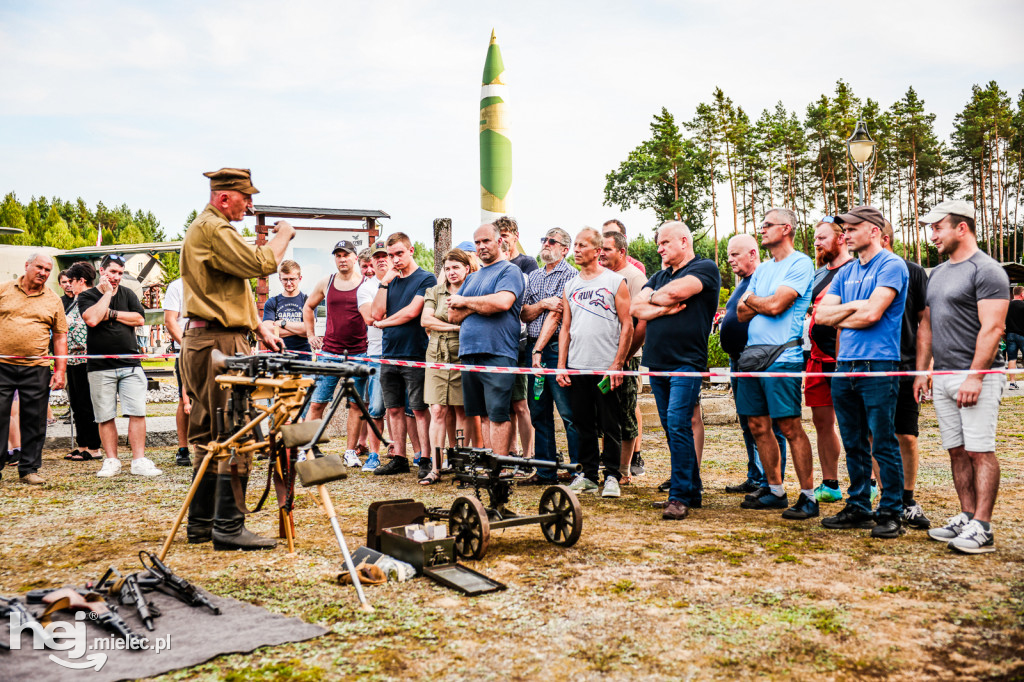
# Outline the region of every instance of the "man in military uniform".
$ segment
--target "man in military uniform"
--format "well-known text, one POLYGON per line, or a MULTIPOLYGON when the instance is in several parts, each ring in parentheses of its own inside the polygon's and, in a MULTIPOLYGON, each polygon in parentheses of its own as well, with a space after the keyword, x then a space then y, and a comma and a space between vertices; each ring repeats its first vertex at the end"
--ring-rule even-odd
MULTIPOLYGON (((271 228, 275 235, 266 246, 249 245, 230 223, 240 221, 252 206, 252 195, 259 191, 252 185, 249 169, 224 168, 203 174, 211 180, 210 202, 188 228, 183 243, 180 266, 184 287, 185 310, 189 321, 183 336, 180 364, 184 384, 192 403, 187 440, 194 445, 206 445, 214 439, 214 417, 218 407, 226 407, 229 392, 216 385, 211 355, 215 349, 230 357, 236 353, 250 354, 249 334, 255 332, 268 348, 281 349, 281 340, 260 327, 255 302, 247 279, 275 273, 295 230, 287 221, 279 221, 271 228)), ((187 534, 190 544, 213 540, 215 550, 246 550, 273 549, 277 541, 251 533, 244 527, 244 515, 235 503, 228 460, 219 460, 206 471, 189 508, 187 534)), ((242 489, 246 488, 251 459, 250 455, 236 457, 242 489)), ((197 456, 195 466, 197 471, 202 458, 197 456)))

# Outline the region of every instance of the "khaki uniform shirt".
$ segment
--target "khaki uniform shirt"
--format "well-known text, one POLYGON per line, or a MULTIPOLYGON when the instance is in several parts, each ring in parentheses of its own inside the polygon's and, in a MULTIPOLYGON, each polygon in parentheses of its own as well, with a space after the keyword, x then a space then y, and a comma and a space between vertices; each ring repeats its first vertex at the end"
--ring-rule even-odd
POLYGON ((187 229, 181 253, 180 269, 184 285, 184 302, 187 317, 216 322, 228 328, 244 327, 254 331, 259 323, 255 301, 248 279, 275 273, 278 266, 270 246, 253 246, 247 243, 221 212, 208 204, 205 209, 187 229))
MULTIPOLYGON (((43 356, 48 354, 51 334, 67 334, 68 326, 60 298, 48 286, 38 293, 30 295, 23 290, 23 277, 0 284, 0 355, 43 356)), ((3 363, 28 366, 49 366, 50 360, 0 359, 3 363)))

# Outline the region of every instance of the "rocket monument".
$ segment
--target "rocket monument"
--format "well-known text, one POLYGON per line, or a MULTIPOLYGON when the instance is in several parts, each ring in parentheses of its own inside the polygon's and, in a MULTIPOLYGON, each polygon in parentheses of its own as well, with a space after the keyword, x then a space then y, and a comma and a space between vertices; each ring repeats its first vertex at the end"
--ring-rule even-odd
POLYGON ((480 157, 481 219, 483 223, 488 223, 501 216, 511 213, 511 190, 512 178, 511 145, 509 134, 509 119, 507 99, 507 86, 504 79, 504 65, 493 29, 483 71, 480 107, 480 157))

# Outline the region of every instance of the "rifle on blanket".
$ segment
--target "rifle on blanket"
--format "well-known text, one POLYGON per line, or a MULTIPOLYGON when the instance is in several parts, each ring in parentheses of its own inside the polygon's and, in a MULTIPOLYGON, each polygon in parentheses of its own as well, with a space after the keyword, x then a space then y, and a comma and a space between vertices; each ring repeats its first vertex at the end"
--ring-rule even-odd
POLYGON ((208 444, 185 500, 168 536, 156 558, 163 561, 209 464, 214 460, 229 459, 236 504, 243 513, 250 514, 261 509, 273 484, 277 496, 281 533, 287 540, 290 554, 294 552, 294 529, 292 514, 296 474, 304 487, 316 486, 323 507, 328 516, 363 609, 372 610, 365 598, 325 484, 348 477, 343 463, 337 454, 316 457, 312 446, 325 441, 323 435, 334 414, 345 399, 351 399, 376 435, 386 445, 387 441, 372 420, 361 397, 355 389, 353 378, 371 376, 376 370, 369 366, 346 361, 311 362, 289 352, 228 357, 214 350, 211 356, 217 383, 231 391, 226 409, 217 409, 214 441, 208 444), (234 458, 250 454, 269 461, 266 487, 256 507, 250 510, 246 504, 234 458), (295 423, 311 401, 314 381, 309 375, 337 376, 342 379, 331 403, 321 419, 295 423), (297 461, 298 451, 306 451, 306 461, 297 461))

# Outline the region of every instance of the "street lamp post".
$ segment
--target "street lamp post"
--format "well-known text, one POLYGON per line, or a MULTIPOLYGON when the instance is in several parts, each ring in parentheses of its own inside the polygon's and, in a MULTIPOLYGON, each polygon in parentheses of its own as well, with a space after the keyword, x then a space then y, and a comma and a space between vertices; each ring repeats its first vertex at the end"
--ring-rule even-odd
POLYGON ((849 159, 858 172, 858 205, 864 205, 864 173, 873 160, 876 142, 872 139, 863 120, 859 120, 853 132, 846 142, 849 159))

